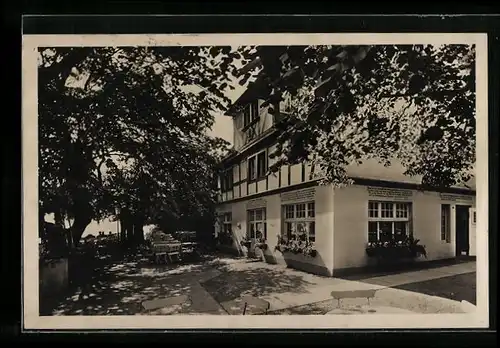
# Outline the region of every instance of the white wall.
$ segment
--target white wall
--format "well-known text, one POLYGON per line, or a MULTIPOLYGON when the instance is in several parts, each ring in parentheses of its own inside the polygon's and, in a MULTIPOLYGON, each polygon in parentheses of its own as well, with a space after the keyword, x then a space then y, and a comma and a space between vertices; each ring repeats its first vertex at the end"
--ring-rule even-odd
MULTIPOLYGON (((395 159, 391 160, 391 166, 386 167, 375 159, 363 160, 362 164, 358 164, 354 163, 348 166, 347 167, 347 172, 349 176, 361 178, 384 180, 408 183, 421 184, 421 177, 419 176, 411 177, 404 175, 405 169, 399 160, 395 159)), ((470 188, 475 189, 475 178, 472 178, 467 184, 470 188)), ((462 185, 457 185, 457 187, 465 187, 462 185)))
POLYGON ((277 243, 278 235, 282 234, 282 205, 303 202, 315 201, 315 217, 316 241, 315 245, 318 255, 316 258, 304 258, 304 261, 326 268, 330 271, 333 269, 333 188, 330 186, 318 186, 299 190, 292 190, 282 194, 272 194, 264 197, 220 205, 217 209, 219 212, 228 211, 232 211, 232 223, 234 235, 240 240, 246 235, 247 223, 247 210, 260 207, 266 207, 267 238, 268 250, 277 258, 282 258, 281 253, 273 251, 277 243), (293 198, 295 193, 302 193, 302 198, 293 198), (304 197, 304 192, 310 193, 309 197, 304 197))
MULTIPOLYGON (((474 205, 474 197, 459 195, 444 195, 434 192, 425 192, 413 190, 403 190, 389 189, 395 192, 403 192, 404 196, 392 197, 370 197, 368 187, 355 185, 349 187, 334 190, 334 265, 335 269, 362 267, 368 265, 368 258, 365 252, 366 245, 368 241, 368 203, 369 199, 378 200, 412 202, 412 212, 413 234, 416 239, 420 239, 420 244, 425 245, 428 258, 420 258, 419 261, 443 259, 455 257, 455 204, 469 204, 474 205), (451 204, 451 239, 449 243, 441 240, 441 204, 451 204)), ((475 238, 475 234, 471 229, 470 234, 471 238, 475 238)))
POLYGON ((414 191, 413 210, 413 231, 415 239, 420 239, 420 243, 426 247, 427 255, 427 260, 433 260, 451 258, 455 256, 455 208, 453 202, 446 200, 442 200, 439 193, 433 192, 424 192, 414 191), (451 204, 450 230, 450 243, 441 240, 441 204, 451 204))
POLYGON ((469 214, 470 214, 469 218, 470 216, 469 222, 470 220, 469 227, 469 240, 470 248, 469 255, 472 256, 476 256, 476 225, 477 221, 474 221, 473 216, 476 211, 476 209, 475 208, 471 208, 469 214))
POLYGON ((365 266, 368 261, 365 251, 366 245, 368 241, 368 193, 365 186, 352 186, 334 190, 334 215, 333 244, 334 268, 337 269, 365 266))

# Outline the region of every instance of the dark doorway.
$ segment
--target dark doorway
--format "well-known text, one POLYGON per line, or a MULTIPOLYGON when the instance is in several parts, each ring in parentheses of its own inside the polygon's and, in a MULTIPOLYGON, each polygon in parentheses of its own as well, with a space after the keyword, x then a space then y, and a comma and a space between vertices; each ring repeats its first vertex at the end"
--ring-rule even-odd
POLYGON ((456 256, 458 257, 464 255, 468 256, 469 254, 469 206, 461 205, 456 205, 456 256))

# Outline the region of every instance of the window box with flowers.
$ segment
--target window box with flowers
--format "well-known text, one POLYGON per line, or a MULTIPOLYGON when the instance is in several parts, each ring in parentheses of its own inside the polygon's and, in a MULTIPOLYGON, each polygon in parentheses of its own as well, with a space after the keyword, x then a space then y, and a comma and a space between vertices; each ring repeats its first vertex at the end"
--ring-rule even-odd
POLYGON ((302 254, 308 257, 317 257, 317 252, 314 247, 315 237, 315 202, 309 202, 307 203, 300 203, 284 205, 283 208, 284 234, 278 237, 278 242, 275 250, 279 251, 283 254, 289 253, 297 255, 302 254))
POLYGON ((368 257, 376 259, 378 261, 405 260, 413 260, 421 256, 426 256, 425 246, 419 244, 419 239, 415 240, 412 233, 412 204, 408 202, 370 201, 368 204, 368 243, 366 247, 366 253, 368 257))
POLYGON ((422 256, 427 257, 425 246, 419 244, 420 241, 412 236, 409 236, 401 240, 394 240, 394 239, 383 241, 369 242, 366 248, 366 253, 368 257, 375 258, 381 261, 386 261, 408 259, 414 259, 422 256))
POLYGON ((286 253, 297 255, 301 254, 307 257, 311 257, 313 258, 317 256, 317 252, 314 246, 314 243, 305 239, 301 239, 304 237, 300 237, 297 239, 285 240, 280 236, 278 236, 278 245, 276 245, 275 250, 280 252, 285 255, 286 253))

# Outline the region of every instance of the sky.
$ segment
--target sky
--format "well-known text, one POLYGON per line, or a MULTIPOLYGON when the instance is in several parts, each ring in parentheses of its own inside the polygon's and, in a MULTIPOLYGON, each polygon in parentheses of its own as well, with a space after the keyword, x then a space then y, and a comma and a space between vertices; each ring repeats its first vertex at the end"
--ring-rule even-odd
MULTIPOLYGON (((215 114, 215 123, 213 127, 209 133, 211 136, 223 138, 224 139, 232 144, 233 144, 233 124, 232 117, 221 114, 215 114)), ((237 83, 233 84, 236 88, 233 90, 228 90, 225 95, 230 98, 233 103, 239 98, 246 88, 241 86, 237 83)))

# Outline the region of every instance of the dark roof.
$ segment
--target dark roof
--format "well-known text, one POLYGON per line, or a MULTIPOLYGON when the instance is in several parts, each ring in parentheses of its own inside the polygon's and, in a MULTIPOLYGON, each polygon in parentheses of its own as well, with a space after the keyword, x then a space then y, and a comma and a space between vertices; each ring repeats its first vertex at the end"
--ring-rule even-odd
POLYGON ((229 116, 234 117, 238 111, 239 108, 252 101, 258 98, 265 98, 270 94, 270 90, 269 86, 265 83, 263 78, 260 76, 258 76, 255 81, 250 83, 246 89, 242 94, 228 109, 225 114, 225 115, 229 116))
MULTIPOLYGON (((271 91, 269 86, 265 82, 262 75, 260 73, 254 82, 250 83, 247 88, 242 94, 228 109, 225 114, 228 116, 234 117, 237 112, 239 108, 252 101, 258 98, 265 98, 269 95, 271 91)), ((239 70, 239 76, 247 73, 251 70, 262 65, 261 57, 257 55, 253 60, 244 66, 239 70)), ((275 46, 277 47, 272 47, 273 53, 277 56, 281 56, 287 51, 287 46, 275 46)), ((257 50, 259 50, 263 47, 257 47, 257 50)), ((270 48, 269 46, 266 46, 266 50, 270 48)))

